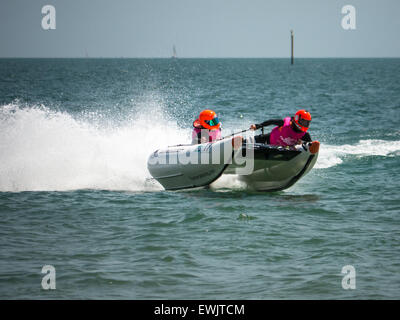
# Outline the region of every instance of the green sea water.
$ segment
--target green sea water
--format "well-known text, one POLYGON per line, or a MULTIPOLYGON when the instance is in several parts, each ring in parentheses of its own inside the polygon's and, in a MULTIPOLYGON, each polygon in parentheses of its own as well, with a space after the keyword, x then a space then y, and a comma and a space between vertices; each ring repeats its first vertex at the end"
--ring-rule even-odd
POLYGON ((400 59, 297 59, 292 67, 288 59, 0 59, 0 299, 400 299, 400 128, 400 59), (294 114, 299 107, 307 108, 314 117, 309 131, 313 139, 321 141, 319 160, 312 171, 287 191, 271 193, 250 192, 235 176, 223 176, 206 189, 170 192, 150 180, 146 165, 149 154, 158 148, 190 141, 192 122, 203 108, 215 109, 222 123, 223 133, 229 134, 271 118, 281 118, 294 114), (42 268, 51 264, 56 270, 56 290, 42 289, 42 268), (349 265, 355 268, 355 289, 344 290, 342 268, 349 265))

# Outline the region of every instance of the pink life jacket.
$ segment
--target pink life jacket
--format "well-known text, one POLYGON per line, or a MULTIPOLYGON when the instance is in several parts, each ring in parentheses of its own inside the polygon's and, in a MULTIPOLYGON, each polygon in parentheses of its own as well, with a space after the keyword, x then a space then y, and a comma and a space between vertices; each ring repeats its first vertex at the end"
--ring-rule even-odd
POLYGON ((205 130, 206 131, 202 134, 206 137, 208 136, 206 135, 208 132, 209 142, 213 142, 216 140, 221 138, 221 129, 213 130, 203 129, 197 128, 195 127, 192 132, 192 143, 197 145, 198 137, 201 133, 201 130, 205 130))
POLYGON ((283 126, 279 127, 278 126, 274 128, 271 132, 270 137, 270 145, 287 146, 291 146, 296 145, 298 140, 302 138, 305 134, 305 132, 297 132, 293 130, 290 124, 291 120, 291 117, 286 117, 285 119, 284 117, 284 122, 283 126))

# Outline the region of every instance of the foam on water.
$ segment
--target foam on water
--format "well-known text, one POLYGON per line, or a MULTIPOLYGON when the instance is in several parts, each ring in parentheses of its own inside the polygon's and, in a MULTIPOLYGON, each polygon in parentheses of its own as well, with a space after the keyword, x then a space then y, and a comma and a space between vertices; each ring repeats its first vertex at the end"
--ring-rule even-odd
POLYGON ((245 182, 240 180, 239 179, 237 175, 230 174, 228 175, 223 175, 218 179, 210 185, 211 189, 218 192, 222 192, 232 190, 237 190, 246 189, 247 186, 245 182))
POLYGON ((342 163, 344 158, 348 155, 354 155, 358 157, 373 156, 393 156, 397 154, 400 150, 400 141, 390 141, 374 139, 369 139, 365 140, 360 140, 357 144, 335 145, 329 145, 321 143, 320 151, 318 160, 314 168, 320 168, 318 169, 328 168, 342 163))
POLYGON ((134 120, 128 120, 123 124, 103 127, 90 121, 77 120, 68 113, 54 111, 42 106, 23 108, 15 104, 0 106, 0 191, 58 191, 82 189, 131 190, 135 191, 160 190, 162 186, 146 183, 146 178, 150 177, 146 164, 148 155, 158 148, 177 143, 188 143, 188 133, 169 121, 163 121, 163 109, 159 106, 152 106, 152 112, 148 112, 147 116, 141 115, 134 115, 134 120))

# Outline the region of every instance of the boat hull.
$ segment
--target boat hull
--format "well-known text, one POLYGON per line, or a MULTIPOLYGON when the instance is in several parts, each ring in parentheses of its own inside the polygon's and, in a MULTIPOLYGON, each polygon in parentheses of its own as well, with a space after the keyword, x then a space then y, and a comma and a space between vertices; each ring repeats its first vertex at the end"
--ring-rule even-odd
POLYGON ((207 186, 220 177, 228 166, 232 163, 232 159, 234 152, 232 145, 232 139, 225 139, 212 143, 194 145, 179 145, 155 151, 148 159, 147 166, 150 173, 166 190, 175 190, 202 187, 207 186))
POLYGON ((250 189, 258 191, 277 191, 289 188, 312 169, 318 159, 318 151, 311 154, 310 149, 311 143, 306 143, 293 147, 282 147, 253 143, 248 143, 233 149, 232 138, 220 140, 216 142, 196 145, 179 145, 156 151, 148 158, 148 169, 152 176, 167 190, 175 190, 202 187, 207 186, 216 180, 223 174, 236 174, 239 180, 244 181, 250 189), (237 161, 238 159, 247 161, 237 161))
MULTIPOLYGON (((239 175, 239 180, 244 181, 249 188, 259 191, 278 191, 286 189, 292 186, 312 169, 316 162, 318 157, 318 152, 313 154, 309 150, 309 145, 305 144, 290 148, 277 147, 268 145, 254 144, 254 167, 252 173, 247 175, 239 175)), ((232 164, 225 170, 224 174, 238 174, 238 165, 232 164)))

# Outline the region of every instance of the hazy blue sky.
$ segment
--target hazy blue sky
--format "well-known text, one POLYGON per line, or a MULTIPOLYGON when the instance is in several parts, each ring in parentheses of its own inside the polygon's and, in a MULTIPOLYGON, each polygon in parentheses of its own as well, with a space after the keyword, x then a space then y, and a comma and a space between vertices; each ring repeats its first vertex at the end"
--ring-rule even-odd
POLYGON ((90 57, 169 57, 172 53, 172 44, 176 45, 178 57, 288 57, 290 53, 290 28, 295 30, 295 57, 400 57, 400 0, 394 0, 258 0, 98 0, 0 0, 0 57, 85 57, 85 49, 90 57), (56 30, 43 30, 41 26, 42 15, 41 10, 45 4, 52 4, 56 9, 56 30), (344 30, 341 25, 342 16, 341 8, 349 3, 356 8, 356 30, 344 30))

